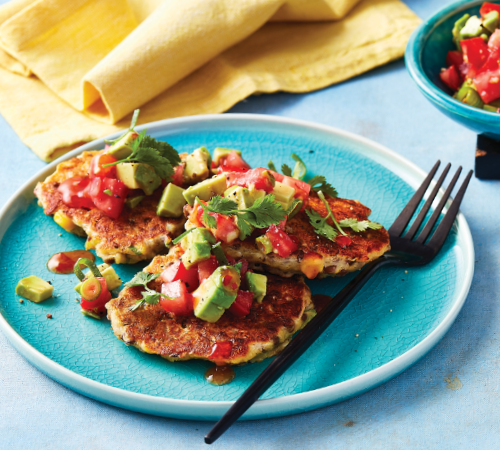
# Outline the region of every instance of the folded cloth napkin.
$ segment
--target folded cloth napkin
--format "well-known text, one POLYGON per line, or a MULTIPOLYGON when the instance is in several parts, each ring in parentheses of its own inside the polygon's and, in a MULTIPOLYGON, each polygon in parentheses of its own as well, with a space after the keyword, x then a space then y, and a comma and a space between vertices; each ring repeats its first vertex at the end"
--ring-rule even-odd
POLYGON ((0 111, 25 143, 42 159, 50 161, 80 144, 125 128, 134 109, 141 107, 140 123, 179 116, 222 112, 251 94, 280 91, 307 92, 341 81, 402 56, 407 39, 420 20, 399 0, 74 0, 13 0, 0 7, 0 111))

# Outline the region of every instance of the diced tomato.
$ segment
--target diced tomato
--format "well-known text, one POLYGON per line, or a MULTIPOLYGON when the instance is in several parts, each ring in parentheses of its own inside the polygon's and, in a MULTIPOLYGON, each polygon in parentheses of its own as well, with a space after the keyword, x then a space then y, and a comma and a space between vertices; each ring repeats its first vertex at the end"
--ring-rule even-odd
POLYGON ((269 170, 260 167, 258 168, 249 170, 243 173, 235 172, 229 172, 226 174, 227 184, 227 188, 235 185, 249 188, 253 185, 256 189, 263 190, 267 193, 269 193, 273 190, 274 184, 274 180, 269 170))
POLYGON ((172 178, 172 183, 175 185, 182 187, 184 182, 183 181, 183 172, 185 167, 185 163, 182 163, 177 166, 176 166, 174 170, 174 174, 172 178))
POLYGON ((161 293, 170 298, 160 297, 160 304, 165 311, 181 316, 190 315, 193 311, 193 299, 191 294, 187 290, 187 286, 180 280, 162 284, 161 293))
POLYGON ((226 255, 226 257, 230 265, 234 265, 236 264, 236 260, 232 257, 230 255, 226 255))
POLYGON ((107 283, 103 277, 97 277, 101 285, 101 293, 98 298, 92 301, 85 300, 82 296, 81 300, 80 305, 84 310, 91 311, 95 312, 101 315, 106 312, 105 305, 111 298, 112 296, 110 292, 107 287, 107 283))
POLYGON ((237 262, 242 264, 240 271, 241 280, 242 279, 243 279, 248 269, 249 263, 248 265, 248 261, 244 259, 241 259, 237 262))
POLYGON ((233 344, 229 341, 222 341, 216 343, 213 345, 211 354, 209 355, 209 359, 216 362, 218 360, 226 360, 231 356, 233 344))
POLYGON ((59 185, 57 189, 62 194, 62 201, 68 206, 75 208, 83 208, 92 209, 95 205, 89 196, 88 191, 90 180, 90 178, 77 176, 68 179, 59 185))
POLYGON ((298 245, 292 240, 288 234, 274 225, 271 225, 266 233, 266 235, 270 240, 273 247, 273 251, 282 257, 288 257, 298 249, 298 245))
POLYGON ((462 52, 456 50, 454 51, 449 51, 446 58, 446 66, 448 67, 452 66, 456 66, 458 70, 460 65, 464 62, 463 60, 463 56, 462 52))
POLYGON ((466 79, 473 78, 477 72, 478 71, 469 64, 464 62, 458 67, 458 71, 460 75, 463 79, 466 79))
POLYGON ((235 151, 233 150, 225 157, 219 162, 219 166, 225 166, 223 167, 230 170, 241 171, 247 171, 251 168, 249 164, 244 161, 242 157, 235 151))
POLYGON ((167 283, 175 281, 180 280, 185 283, 187 290, 191 293, 199 286, 198 273, 197 267, 187 270, 181 260, 177 260, 176 262, 163 271, 160 277, 163 281, 167 283))
POLYGON ((93 178, 89 186, 89 194, 95 205, 95 206, 105 214, 113 219, 118 219, 122 211, 128 193, 128 189, 122 181, 116 179, 95 177, 97 178, 93 178), (103 191, 110 191, 111 195, 108 193, 103 191))
POLYGON ((216 229, 211 230, 215 237, 219 240, 229 244, 233 242, 238 238, 240 233, 239 229, 232 219, 227 216, 220 214, 215 213, 211 213, 216 219, 217 225, 216 229))
POLYGON ((488 41, 488 47, 492 50, 500 48, 500 29, 496 29, 495 31, 490 37, 488 41))
POLYGON ((210 259, 198 263, 198 274, 199 284, 203 283, 219 266, 218 262, 215 256, 211 255, 210 259))
POLYGON ((481 37, 476 37, 478 38, 474 38, 461 41, 460 44, 463 51, 463 56, 464 62, 466 62, 478 69, 484 64, 489 55, 488 45, 484 41, 481 37))
POLYGON ((456 66, 453 65, 446 69, 440 72, 440 77, 443 82, 450 88, 455 91, 459 89, 462 84, 462 81, 458 72, 456 66))
POLYGON ((93 157, 91 161, 90 166, 89 174, 90 178, 100 177, 115 178, 117 177, 116 172, 116 166, 103 167, 103 165, 114 163, 118 160, 112 156, 106 153, 100 153, 93 157))
POLYGON ((352 241, 350 237, 341 235, 343 236, 337 236, 335 242, 340 246, 344 248, 345 248, 351 245, 352 243, 352 241))
POLYGON ((475 76, 474 80, 474 84, 481 98, 485 103, 489 103, 500 98, 500 70, 498 69, 496 70, 489 70, 483 71, 475 76))
POLYGON ((236 298, 229 309, 232 314, 237 317, 243 317, 249 314, 253 301, 253 293, 241 290, 239 290, 236 298))
POLYGON ((484 2, 480 9, 480 11, 481 17, 484 18, 489 12, 494 11, 498 11, 500 14, 500 5, 488 2, 484 2))

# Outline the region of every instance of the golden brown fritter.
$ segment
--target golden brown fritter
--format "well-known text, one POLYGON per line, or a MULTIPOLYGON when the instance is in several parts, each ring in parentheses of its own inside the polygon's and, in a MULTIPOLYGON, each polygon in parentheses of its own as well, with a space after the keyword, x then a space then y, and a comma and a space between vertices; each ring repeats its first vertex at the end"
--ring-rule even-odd
POLYGON ((160 188, 153 195, 145 197, 139 205, 132 209, 125 207, 120 217, 115 220, 110 218, 97 209, 72 208, 64 204, 57 188, 64 181, 75 176, 88 176, 91 159, 99 152, 84 152, 79 156, 59 164, 55 173, 47 178, 44 182, 38 183, 35 189, 35 195, 39 198, 39 203, 44 209, 45 214, 52 215, 60 211, 69 217, 78 227, 71 231, 76 234, 88 236, 86 244, 87 249, 95 248, 97 254, 107 263, 135 263, 142 260, 149 260, 158 254, 166 253, 168 244, 183 231, 184 218, 165 218, 157 216, 156 211, 161 194, 160 188))
MULTIPOLYGON (((147 353, 157 354, 171 361, 195 359, 209 359, 215 344, 225 342, 231 342, 231 353, 226 358, 217 360, 217 364, 240 364, 248 362, 257 362, 279 353, 289 342, 293 334, 315 315, 314 307, 311 301, 310 291, 300 276, 285 279, 268 274, 267 294, 261 304, 254 301, 249 315, 243 318, 238 318, 227 312, 215 323, 206 322, 193 316, 179 317, 164 311, 160 305, 145 305, 132 313, 128 308, 141 298, 141 288, 127 288, 121 291, 119 297, 108 302, 106 306, 113 330, 116 336, 128 345, 132 345, 147 353)), ((151 273, 158 273, 176 260, 178 256, 173 253, 165 256, 157 256, 144 270, 151 273)), ((155 280, 148 285, 152 288, 160 290, 161 280, 155 280)))
MULTIPOLYGON (((384 228, 377 230, 370 229, 360 233, 345 229, 352 241, 351 245, 345 248, 330 240, 316 234, 307 215, 303 211, 288 221, 284 231, 299 239, 298 250, 289 257, 281 257, 275 253, 265 254, 256 248, 254 239, 250 238, 242 242, 238 241, 230 245, 223 244, 224 251, 235 259, 245 258, 253 268, 268 271, 285 277, 304 272, 309 278, 344 275, 350 272, 361 269, 367 263, 381 256, 391 248, 388 233, 384 228)), ((371 210, 357 201, 326 197, 337 222, 346 218, 355 218, 361 221, 367 219, 371 210)), ((325 206, 315 193, 310 194, 307 209, 313 209, 324 217, 328 214, 325 206)), ((330 218, 328 222, 333 225, 330 218)))

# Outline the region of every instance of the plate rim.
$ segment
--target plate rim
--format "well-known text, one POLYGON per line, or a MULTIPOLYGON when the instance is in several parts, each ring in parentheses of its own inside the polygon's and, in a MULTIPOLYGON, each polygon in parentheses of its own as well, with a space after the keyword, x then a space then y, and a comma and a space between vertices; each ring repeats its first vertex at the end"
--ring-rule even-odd
MULTIPOLYGON (((471 285, 474 272, 474 250, 472 236, 465 217, 460 211, 457 218, 459 232, 465 236, 464 267, 465 275, 455 300, 447 314, 427 336, 403 354, 370 371, 339 383, 314 390, 282 397, 258 400, 241 419, 248 420, 290 415, 315 409, 345 400, 374 388, 391 379, 410 367, 427 353, 438 343, 454 322, 466 299, 471 285)), ((54 361, 33 347, 14 330, 0 312, 0 329, 18 352, 32 364, 54 380, 79 393, 102 402, 134 411, 161 416, 193 420, 218 420, 234 402, 228 401, 181 400, 128 391, 99 382, 78 374, 54 361)), ((395 173, 412 187, 416 188, 427 174, 411 161, 385 146, 357 134, 330 126, 299 119, 261 114, 228 113, 220 115, 216 114, 192 116, 157 121, 137 126, 138 131, 146 128, 152 133, 165 131, 180 125, 191 125, 197 122, 263 122, 289 125, 321 131, 357 142, 376 151, 366 156, 393 171, 390 165, 404 169, 403 173, 395 173)), ((0 225, 9 218, 10 209, 19 199, 32 191, 37 182, 51 174, 58 164, 83 152, 103 145, 104 141, 122 135, 121 131, 87 143, 63 155, 32 176, 16 190, 0 211, 0 225)), ((0 242, 12 220, 4 230, 0 229, 0 242)), ((442 188, 439 195, 444 194, 442 188)))

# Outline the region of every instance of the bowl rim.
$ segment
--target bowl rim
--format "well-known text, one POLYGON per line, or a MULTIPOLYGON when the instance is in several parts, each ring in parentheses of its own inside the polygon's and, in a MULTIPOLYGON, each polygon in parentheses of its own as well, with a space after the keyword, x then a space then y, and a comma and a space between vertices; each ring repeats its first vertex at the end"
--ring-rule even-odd
POLYGON ((498 118, 498 113, 487 111, 467 105, 458 101, 439 88, 436 84, 429 79, 422 66, 422 51, 429 37, 439 25, 453 15, 462 11, 482 4, 486 0, 458 0, 440 9, 418 27, 412 34, 408 42, 405 53, 405 63, 408 71, 411 77, 427 98, 441 107, 455 114, 474 121, 480 120, 484 122, 491 122, 495 117, 498 118))

